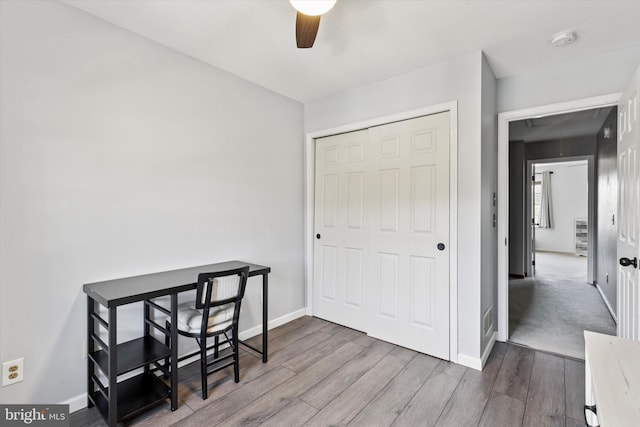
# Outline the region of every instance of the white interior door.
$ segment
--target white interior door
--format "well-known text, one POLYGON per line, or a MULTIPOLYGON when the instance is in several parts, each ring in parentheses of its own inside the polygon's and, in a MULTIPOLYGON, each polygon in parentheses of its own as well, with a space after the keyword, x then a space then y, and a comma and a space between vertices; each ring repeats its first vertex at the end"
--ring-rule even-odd
POLYGON ((368 130, 363 130, 339 135, 316 139, 315 184, 315 195, 313 312, 315 316, 365 332, 366 317, 364 299, 366 249, 368 240, 366 215, 367 143, 368 130))
POLYGON ((370 194, 369 224, 370 232, 367 291, 369 307, 368 312, 367 333, 374 337, 449 360, 449 112, 436 114, 368 129, 371 145, 369 150, 371 167, 369 176, 370 194))
POLYGON ((623 337, 638 340, 640 327, 640 298, 638 260, 640 256, 639 244, 640 236, 640 169, 638 153, 640 150, 638 108, 638 94, 640 90, 640 67, 636 72, 632 81, 622 97, 619 106, 618 176, 619 182, 618 209, 619 215, 617 252, 620 262, 618 266, 618 288, 617 292, 618 324, 617 335, 623 337))
POLYGON ((530 276, 535 278, 536 264, 536 237, 535 214, 535 178, 536 168, 534 163, 531 168, 531 172, 530 174, 531 178, 530 193, 530 217, 531 219, 529 224, 531 232, 530 248, 531 264, 530 268, 531 272, 530 276))

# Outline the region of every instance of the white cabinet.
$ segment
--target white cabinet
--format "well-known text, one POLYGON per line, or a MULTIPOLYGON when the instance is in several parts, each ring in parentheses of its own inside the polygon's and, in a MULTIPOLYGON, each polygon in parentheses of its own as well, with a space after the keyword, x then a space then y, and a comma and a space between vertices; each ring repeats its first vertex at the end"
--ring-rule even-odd
POLYGON ((597 417, 587 409, 587 420, 590 426, 615 427, 640 426, 640 342, 614 336, 585 331, 585 402, 587 407, 595 407, 597 417))

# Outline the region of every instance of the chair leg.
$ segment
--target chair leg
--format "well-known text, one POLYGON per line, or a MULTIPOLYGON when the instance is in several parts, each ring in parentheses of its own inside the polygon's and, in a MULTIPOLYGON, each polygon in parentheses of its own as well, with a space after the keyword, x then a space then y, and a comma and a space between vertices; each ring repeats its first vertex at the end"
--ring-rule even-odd
POLYGON ((206 347, 207 349, 206 342, 206 337, 203 337, 200 342, 200 349, 201 373, 202 395, 202 399, 205 400, 208 398, 207 371, 207 362, 206 347))
POLYGON ((215 335, 214 340, 214 345, 215 343, 214 350, 214 359, 217 359, 219 356, 219 335, 215 335))

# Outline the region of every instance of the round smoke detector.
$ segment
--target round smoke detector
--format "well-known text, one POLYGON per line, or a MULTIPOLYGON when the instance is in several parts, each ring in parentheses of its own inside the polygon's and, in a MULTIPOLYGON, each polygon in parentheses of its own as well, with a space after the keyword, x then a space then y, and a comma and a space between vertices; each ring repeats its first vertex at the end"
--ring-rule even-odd
POLYGON ((577 33, 574 31, 564 31, 556 34, 551 37, 550 43, 555 47, 559 47, 568 45, 574 42, 577 38, 577 33))

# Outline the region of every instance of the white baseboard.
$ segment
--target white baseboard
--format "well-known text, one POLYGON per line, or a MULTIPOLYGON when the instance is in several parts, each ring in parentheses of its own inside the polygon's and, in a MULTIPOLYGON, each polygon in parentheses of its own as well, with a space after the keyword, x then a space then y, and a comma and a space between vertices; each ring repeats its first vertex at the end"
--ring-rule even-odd
POLYGON ((599 292, 603 301, 604 301, 605 305, 607 308, 610 314, 614 320, 617 325, 618 321, 617 317, 604 294, 600 286, 596 283, 596 288, 599 292))
MULTIPOLYGON (((297 319, 306 315, 306 308, 302 308, 293 312, 272 320, 268 321, 268 330, 272 329, 297 319)), ((245 340, 260 334, 262 333, 262 327, 263 326, 259 325, 240 332, 238 337, 242 340, 245 340)))
POLYGON ((464 354, 458 353, 458 364, 480 371, 482 368, 482 364, 481 359, 474 357, 469 356, 464 354))
POLYGON ((483 353, 481 358, 473 357, 463 354, 459 353, 458 356, 458 364, 480 371, 481 371, 486 363, 496 341, 496 332, 494 331, 491 336, 490 340, 483 353))
POLYGON ((82 393, 82 394, 60 403, 63 404, 69 405, 69 412, 72 413, 87 407, 87 393, 82 393))
MULTIPOLYGON (((270 320, 268 323, 268 330, 272 329, 304 316, 307 314, 307 309, 303 308, 275 319, 270 320)), ((82 394, 62 402, 60 404, 68 404, 70 413, 83 409, 87 407, 87 393, 82 393, 82 394)), ((259 325, 240 332, 238 337, 242 340, 246 340, 262 333, 262 326, 259 325)), ((178 363, 178 367, 183 367, 199 359, 197 354, 191 358, 186 359, 178 363)))

